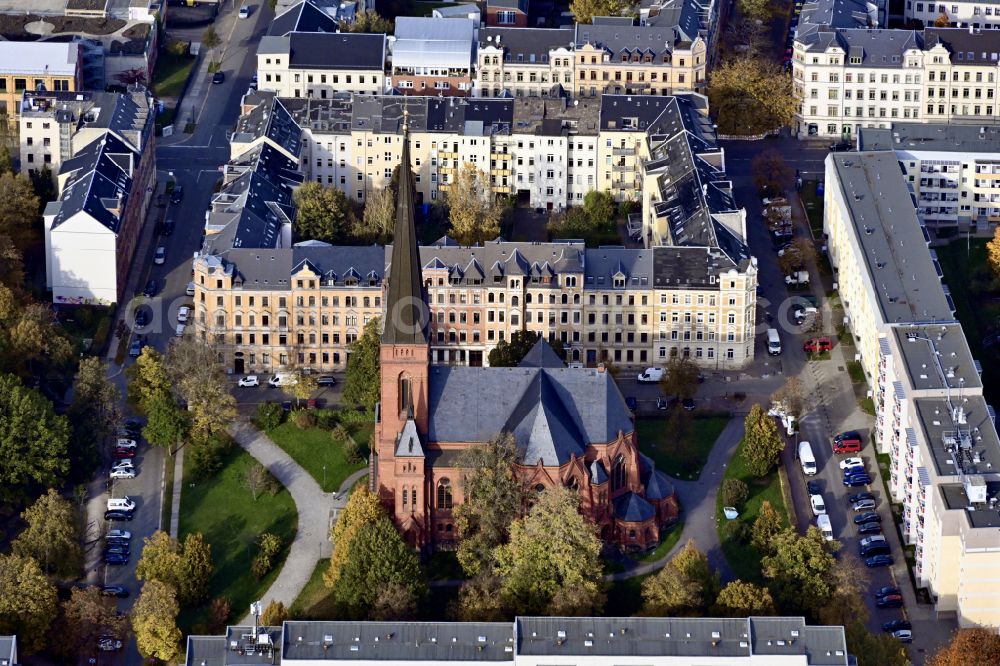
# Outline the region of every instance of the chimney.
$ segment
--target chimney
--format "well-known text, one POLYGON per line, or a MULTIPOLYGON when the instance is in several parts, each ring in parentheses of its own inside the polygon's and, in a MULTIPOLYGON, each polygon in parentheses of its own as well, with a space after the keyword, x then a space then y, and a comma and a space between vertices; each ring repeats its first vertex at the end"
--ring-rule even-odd
POLYGON ((598 373, 604 373, 606 370, 605 364, 602 362, 598 364, 597 369, 598 373))

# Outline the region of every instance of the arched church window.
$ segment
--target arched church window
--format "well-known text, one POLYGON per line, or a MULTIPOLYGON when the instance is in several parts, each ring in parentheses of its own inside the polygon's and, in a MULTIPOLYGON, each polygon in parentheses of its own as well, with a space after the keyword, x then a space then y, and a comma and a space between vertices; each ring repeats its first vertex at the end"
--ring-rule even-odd
POLYGON ((439 509, 451 509, 453 505, 452 490, 449 479, 443 478, 438 482, 437 491, 437 504, 439 509))
POLYGON ((626 464, 624 455, 619 454, 613 463, 611 477, 611 488, 612 492, 624 487, 626 480, 626 464))
POLYGON ((404 488, 402 491, 402 506, 405 511, 408 505, 408 489, 404 488))
POLYGON ((398 399, 401 413, 408 413, 412 406, 411 381, 409 377, 401 377, 399 381, 399 394, 398 399))

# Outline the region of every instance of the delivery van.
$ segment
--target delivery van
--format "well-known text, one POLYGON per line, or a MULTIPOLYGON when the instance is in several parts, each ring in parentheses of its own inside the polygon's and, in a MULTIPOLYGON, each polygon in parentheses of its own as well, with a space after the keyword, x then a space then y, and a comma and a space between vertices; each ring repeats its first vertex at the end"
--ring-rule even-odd
POLYGON ((780 336, 777 330, 773 328, 768 328, 766 334, 767 334, 768 352, 769 355, 780 355, 782 351, 780 336))
POLYGON ((817 471, 816 461, 809 441, 801 441, 798 446, 798 456, 803 473, 808 476, 816 475, 817 471))

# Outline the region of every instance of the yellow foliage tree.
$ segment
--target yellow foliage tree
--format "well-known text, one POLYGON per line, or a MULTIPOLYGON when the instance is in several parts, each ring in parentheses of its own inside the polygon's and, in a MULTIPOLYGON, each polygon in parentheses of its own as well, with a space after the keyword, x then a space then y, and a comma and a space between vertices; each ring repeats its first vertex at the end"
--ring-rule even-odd
POLYGON ((1000 275, 1000 227, 997 227, 994 233, 993 239, 987 243, 988 258, 990 265, 996 274, 1000 275))
POLYGON ((331 532, 333 547, 329 569, 324 574, 324 584, 330 588, 334 587, 340 578, 344 567, 350 558, 354 537, 362 526, 375 523, 386 514, 376 494, 361 486, 354 491, 331 532))
POLYGON ((708 92, 711 108, 715 109, 720 132, 728 134, 754 134, 782 127, 792 122, 797 111, 799 101, 793 90, 791 80, 782 70, 780 65, 763 58, 737 58, 724 63, 711 73, 708 92))
POLYGON ((463 163, 457 172, 454 182, 450 184, 446 197, 451 225, 451 232, 462 245, 469 245, 494 239, 499 235, 502 207, 498 204, 487 174, 470 163, 463 163))

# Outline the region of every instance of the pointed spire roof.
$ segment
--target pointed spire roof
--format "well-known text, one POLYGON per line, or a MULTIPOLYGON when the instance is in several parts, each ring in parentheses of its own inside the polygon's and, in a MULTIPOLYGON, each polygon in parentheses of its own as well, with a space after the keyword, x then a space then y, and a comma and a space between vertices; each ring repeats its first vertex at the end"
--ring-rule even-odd
POLYGON ((386 309, 386 319, 382 336, 382 344, 428 344, 426 329, 428 320, 426 303, 424 298, 419 257, 413 215, 413 195, 414 183, 411 165, 408 130, 408 113, 404 105, 403 146, 397 196, 395 232, 392 250, 386 309))

